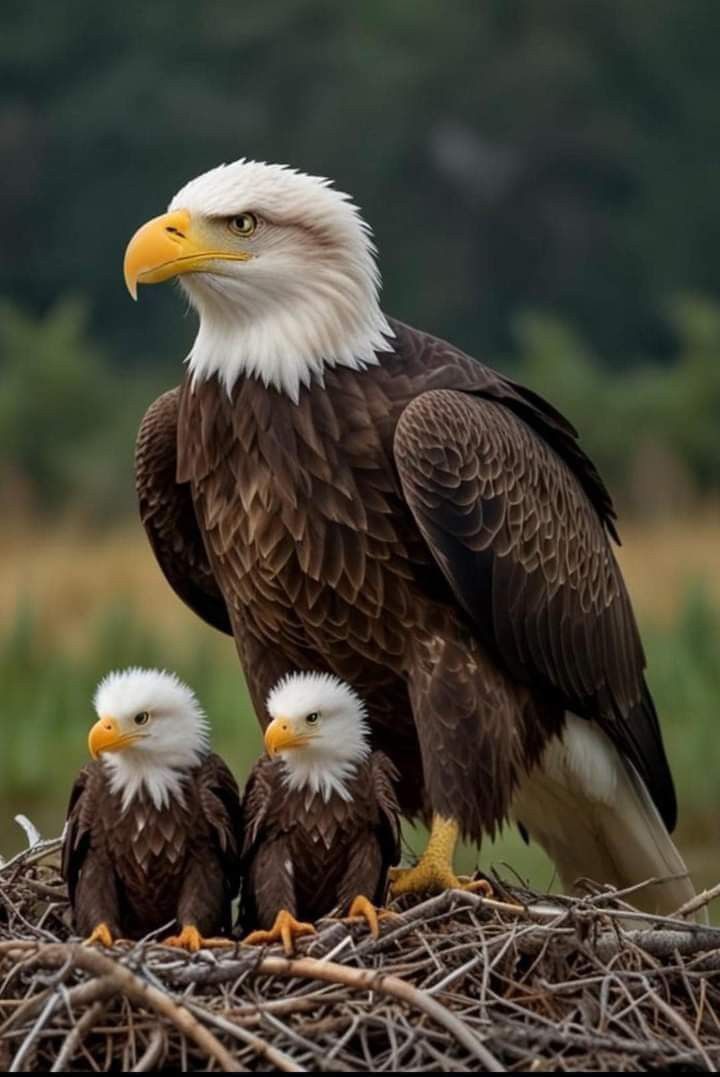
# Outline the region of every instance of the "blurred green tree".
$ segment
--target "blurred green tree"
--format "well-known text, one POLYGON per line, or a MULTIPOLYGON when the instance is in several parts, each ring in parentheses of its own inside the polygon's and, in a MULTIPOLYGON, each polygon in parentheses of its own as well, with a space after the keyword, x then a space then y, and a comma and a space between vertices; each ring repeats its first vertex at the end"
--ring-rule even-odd
POLYGON ((32 508, 53 509, 61 503, 84 504, 94 515, 128 510, 132 496, 132 444, 142 411, 157 388, 157 381, 136 378, 129 382, 115 371, 89 333, 88 303, 76 297, 65 297, 40 318, 32 317, 6 299, 0 300, 0 463, 7 488, 27 497, 32 508))

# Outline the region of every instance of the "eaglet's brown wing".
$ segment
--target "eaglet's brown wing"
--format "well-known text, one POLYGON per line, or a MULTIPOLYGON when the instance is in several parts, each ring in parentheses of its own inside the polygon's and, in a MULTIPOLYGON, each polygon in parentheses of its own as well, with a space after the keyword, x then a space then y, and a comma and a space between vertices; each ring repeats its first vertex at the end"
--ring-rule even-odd
POLYGON ((385 871, 398 864, 401 854, 401 841, 400 810, 395 787, 399 777, 397 769, 384 753, 376 750, 370 756, 370 764, 373 790, 380 814, 380 823, 378 829, 378 836, 383 856, 383 863, 385 871))
POLYGON ((224 872, 227 886, 233 897, 237 894, 240 878, 240 862, 244 838, 242 808, 239 790, 236 780, 221 757, 213 753, 207 758, 200 771, 197 781, 201 807, 205 818, 213 833, 224 872))
POLYGON ((178 904, 178 921, 198 925, 203 934, 215 933, 219 930, 229 932, 231 928, 231 903, 238 893, 240 882, 240 860, 243 837, 240 795, 236 781, 223 760, 217 754, 210 754, 196 773, 194 783, 200 811, 205 825, 197 829, 196 839, 202 846, 193 847, 193 855, 189 861, 178 904))
POLYGON ((88 935, 101 923, 105 923, 115 938, 120 932, 119 906, 114 868, 103 842, 91 843, 93 828, 100 812, 99 798, 104 794, 98 763, 88 763, 81 771, 73 787, 68 807, 62 853, 61 870, 67 885, 76 928, 82 935, 88 935))
MULTIPOLYGON (((376 904, 383 903, 386 895, 388 870, 399 863, 401 853, 400 811, 394 786, 399 775, 389 758, 383 752, 375 750, 367 760, 367 787, 362 791, 356 791, 352 810, 357 822, 364 817, 367 824, 356 827, 350 847, 345 850, 347 859, 345 871, 339 884, 337 898, 341 910, 345 910, 356 896, 363 895, 376 904)), ((360 771, 360 777, 364 778, 366 772, 360 771)))
POLYGON ((676 812, 674 792, 653 704, 643 677, 645 661, 630 601, 601 517, 571 467, 524 420, 503 404, 456 391, 437 390, 421 394, 404 410, 395 432, 394 451, 405 497, 425 540, 484 644, 511 675, 580 716, 596 719, 642 775, 668 827, 673 828, 676 812))
POLYGON ((180 389, 176 388, 158 397, 146 412, 139 430, 135 454, 135 474, 140 516, 159 566, 176 594, 199 616, 216 629, 232 635, 232 630, 225 603, 212 571, 195 515, 189 484, 176 482, 177 452, 177 416, 180 389))
POLYGON ((242 878, 240 922, 244 932, 257 928, 270 929, 278 910, 285 909, 296 915, 297 905, 292 865, 286 835, 276 831, 271 838, 264 832, 270 810, 278 798, 277 769, 267 758, 263 757, 256 762, 247 780, 242 806, 244 835, 242 851, 242 878))

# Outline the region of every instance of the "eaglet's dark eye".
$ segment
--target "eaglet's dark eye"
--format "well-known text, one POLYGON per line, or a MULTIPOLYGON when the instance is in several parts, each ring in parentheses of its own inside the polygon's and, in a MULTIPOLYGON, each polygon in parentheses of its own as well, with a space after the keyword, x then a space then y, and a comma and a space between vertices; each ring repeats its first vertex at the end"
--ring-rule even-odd
POLYGON ((309 724, 314 724, 318 721, 320 716, 318 712, 311 712, 306 718, 306 722, 309 724))
POLYGON ((244 213, 231 217, 227 223, 231 231, 237 235, 245 237, 252 235, 255 231, 257 227, 257 218, 251 213, 244 213))
POLYGON ((134 723, 138 726, 142 726, 148 723, 150 717, 149 712, 144 711, 135 715, 134 719, 134 723))

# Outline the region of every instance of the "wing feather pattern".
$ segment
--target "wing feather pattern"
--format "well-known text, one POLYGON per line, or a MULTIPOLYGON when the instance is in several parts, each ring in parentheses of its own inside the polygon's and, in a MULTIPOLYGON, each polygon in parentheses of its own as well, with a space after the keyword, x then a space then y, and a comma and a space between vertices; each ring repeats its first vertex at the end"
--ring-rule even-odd
POLYGON ((244 932, 258 927, 269 930, 278 911, 283 908, 294 914, 297 910, 297 904, 293 868, 288 845, 287 834, 276 834, 271 838, 264 832, 273 803, 277 803, 278 791, 274 778, 276 770, 266 758, 261 758, 253 767, 246 783, 242 807, 244 836, 242 850, 242 883, 240 909, 240 922, 244 932))
POLYGON ((66 881, 76 929, 81 935, 88 935, 101 923, 105 923, 114 937, 119 934, 121 914, 114 869, 103 843, 93 847, 92 834, 100 809, 102 783, 99 763, 88 763, 81 771, 73 786, 68 807, 62 852, 61 867, 63 876, 66 881))
POLYGON ((180 389, 176 388, 158 397, 145 414, 137 438, 135 456, 135 477, 141 519, 159 566, 172 588, 185 604, 214 628, 232 636, 232 629, 225 602, 215 580, 195 514, 189 483, 177 482, 177 420, 180 389))
POLYGON ((510 675, 582 717, 595 719, 641 773, 669 829, 674 826, 676 810, 674 792, 653 704, 643 676, 645 660, 631 604, 608 538, 613 523, 603 499, 574 473, 567 429, 562 455, 510 406, 466 392, 440 389, 422 393, 404 409, 395 431, 394 454, 405 498, 427 544, 480 638, 510 675))

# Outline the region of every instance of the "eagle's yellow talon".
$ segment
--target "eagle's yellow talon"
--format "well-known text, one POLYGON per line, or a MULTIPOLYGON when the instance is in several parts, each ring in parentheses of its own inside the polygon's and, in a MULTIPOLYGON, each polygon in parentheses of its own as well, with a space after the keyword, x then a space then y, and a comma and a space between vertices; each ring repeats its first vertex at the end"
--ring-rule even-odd
POLYGON ((483 897, 490 898, 494 896, 493 888, 489 881, 485 879, 475 880, 470 879, 460 876, 461 889, 467 890, 471 892, 481 893, 483 897))
POLYGON ((179 935, 169 937, 161 943, 169 947, 185 949, 194 954, 202 949, 224 948, 234 946, 233 940, 218 938, 204 938, 194 925, 184 925, 179 935))
POLYGON ((374 939, 379 938, 379 920, 386 918, 394 918, 396 914, 388 910, 376 907, 363 895, 357 895, 351 903, 347 916, 342 919, 348 921, 359 919, 364 919, 367 923, 371 934, 374 939))
POLYGON ((89 937, 85 941, 84 945, 89 946, 97 943, 107 948, 112 948, 114 941, 110 930, 108 926, 105 922, 100 922, 95 928, 89 937))
POLYGON ((440 893, 448 889, 482 889, 484 884, 471 881, 464 882, 461 877, 457 876, 451 868, 430 862, 422 858, 416 866, 409 868, 395 869, 391 882, 391 893, 394 898, 409 893, 440 893))
POLYGON ((483 892, 486 897, 492 895, 492 888, 486 880, 470 880, 466 877, 459 877, 452 868, 455 847, 459 834, 459 826, 454 820, 435 815, 433 819, 431 833, 427 846, 418 863, 412 868, 395 868, 390 871, 390 891, 392 898, 407 894, 440 893, 448 889, 460 889, 483 892))
POLYGON ((256 930, 247 935, 243 942, 248 945, 266 945, 278 942, 282 942, 286 955, 291 957, 294 952, 294 943, 296 938, 317 933, 315 927, 311 924, 297 921, 288 910, 282 910, 277 914, 273 927, 269 930, 256 930))

